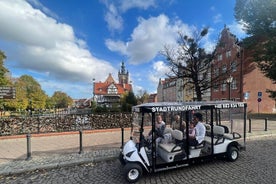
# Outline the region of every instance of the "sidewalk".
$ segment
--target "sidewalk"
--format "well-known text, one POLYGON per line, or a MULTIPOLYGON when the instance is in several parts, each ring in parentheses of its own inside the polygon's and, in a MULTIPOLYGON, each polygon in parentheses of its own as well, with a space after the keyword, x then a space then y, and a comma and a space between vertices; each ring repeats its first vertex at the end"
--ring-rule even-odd
MULTIPOLYGON (((99 130, 83 131, 83 151, 80 155, 80 136, 79 132, 70 132, 34 135, 31 136, 31 156, 29 160, 27 160, 27 142, 26 135, 18 136, 0 137, 0 175, 16 174, 41 169, 48 169, 85 163, 102 161, 116 158, 118 157, 121 145, 121 135, 122 137, 121 129, 109 129, 107 130, 99 130)), ((251 140, 267 136, 276 136, 276 129, 266 131, 260 130, 256 131, 252 131, 252 133, 247 133, 247 140, 251 140)), ((124 143, 129 139, 130 131, 129 128, 124 130, 124 143)))
MULTIPOLYGON (((4 175, 20 173, 28 171, 33 171, 37 169, 45 169, 72 165, 99 161, 108 159, 112 159, 118 156, 121 145, 122 134, 121 129, 109 129, 105 130, 98 130, 82 131, 82 144, 83 148, 80 155, 80 136, 79 132, 66 132, 60 133, 38 134, 31 135, 31 157, 27 157, 27 140, 26 135, 2 137, 0 137, 0 175, 4 175)), ((124 141, 129 140, 130 131, 128 127, 124 131, 124 141)))

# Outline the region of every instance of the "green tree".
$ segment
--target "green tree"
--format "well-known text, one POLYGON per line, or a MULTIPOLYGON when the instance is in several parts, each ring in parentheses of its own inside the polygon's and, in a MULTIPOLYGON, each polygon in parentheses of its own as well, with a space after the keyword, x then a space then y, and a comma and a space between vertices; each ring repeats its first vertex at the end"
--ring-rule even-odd
POLYGON ((27 93, 26 89, 25 82, 19 79, 19 80, 16 81, 14 85, 15 85, 16 91, 16 99, 15 99, 10 102, 10 106, 12 109, 16 109, 22 111, 22 110, 26 110, 28 107, 29 102, 28 100, 27 93))
MULTIPOLYGON (((235 16, 236 20, 243 24, 246 32, 249 36, 243 40, 243 46, 248 49, 251 50, 254 55, 255 62, 257 62, 258 66, 266 77, 270 78, 274 82, 276 82, 276 20, 276 0, 236 0, 235 9, 235 16)), ((276 92, 268 89, 268 92, 270 92, 272 98, 276 99, 276 92)))
MULTIPOLYGON (((23 103, 26 99, 28 101, 28 105, 27 108, 30 109, 44 109, 46 105, 46 102, 47 96, 43 90, 42 90, 40 85, 32 76, 26 75, 24 75, 20 77, 16 83, 16 84, 18 91, 22 91, 22 99, 24 98, 23 103)), ((21 100, 21 99, 17 99, 20 100, 21 100)))
POLYGON ((71 105, 73 104, 73 99, 65 93, 60 91, 56 91, 51 98, 53 103, 55 104, 55 108, 67 108, 71 105))
MULTIPOLYGON (((11 80, 7 77, 9 73, 9 70, 4 67, 4 61, 6 58, 6 56, 4 52, 0 50, 0 86, 12 86, 12 84, 11 80)), ((14 100, 10 99, 0 99, 0 104, 1 104, 0 108, 3 109, 7 110, 7 109, 9 110, 13 109, 12 104, 14 100)))
POLYGON ((55 103, 52 98, 48 96, 46 100, 46 108, 49 109, 53 109, 55 107, 55 103))
POLYGON ((6 74, 10 71, 4 67, 4 61, 6 58, 5 53, 0 50, 0 86, 11 85, 11 81, 9 81, 7 77, 6 78, 6 74))
POLYGON ((8 100, 7 99, 5 103, 9 109, 14 110, 21 110, 19 111, 26 110, 33 110, 44 109, 46 105, 46 102, 47 96, 43 90, 41 88, 40 84, 32 77, 28 75, 23 75, 15 81, 14 85, 16 89, 16 99, 8 100))
MULTIPOLYGON (((179 31, 179 37, 178 44, 177 48, 173 47, 169 47, 168 45, 164 46, 164 50, 160 53, 167 59, 167 64, 171 70, 171 72, 167 74, 170 78, 179 78, 183 79, 184 84, 187 88, 195 91, 196 95, 196 101, 202 101, 202 96, 205 91, 211 87, 211 66, 214 55, 213 53, 209 54, 205 51, 205 49, 201 47, 201 40, 206 36, 208 32, 208 28, 204 28, 201 32, 195 31, 192 37, 183 34, 179 31)), ((214 83, 215 79, 212 79, 214 83)))
POLYGON ((133 92, 130 91, 130 92, 125 93, 121 98, 121 108, 123 112, 131 112, 132 105, 133 106, 137 105, 137 100, 133 92))

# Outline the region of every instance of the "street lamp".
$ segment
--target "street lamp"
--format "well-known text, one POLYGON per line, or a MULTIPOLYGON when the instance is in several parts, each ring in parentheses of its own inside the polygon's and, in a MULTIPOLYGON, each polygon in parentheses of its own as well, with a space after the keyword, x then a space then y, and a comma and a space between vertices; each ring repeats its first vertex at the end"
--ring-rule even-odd
POLYGON ((228 85, 228 100, 231 100, 231 85, 233 81, 233 78, 230 74, 229 78, 227 78, 226 82, 228 85))
MULTIPOLYGON (((233 77, 230 75, 228 79, 226 81, 228 85, 228 99, 230 102, 231 98, 231 85, 233 81, 233 77)), ((231 117, 231 109, 229 109, 229 119, 231 126, 231 134, 233 131, 233 121, 231 117)))
POLYGON ((95 91, 94 93, 95 89, 95 78, 93 78, 92 81, 93 84, 92 89, 92 95, 91 102, 91 106, 92 108, 92 104, 94 100, 95 96, 95 91))

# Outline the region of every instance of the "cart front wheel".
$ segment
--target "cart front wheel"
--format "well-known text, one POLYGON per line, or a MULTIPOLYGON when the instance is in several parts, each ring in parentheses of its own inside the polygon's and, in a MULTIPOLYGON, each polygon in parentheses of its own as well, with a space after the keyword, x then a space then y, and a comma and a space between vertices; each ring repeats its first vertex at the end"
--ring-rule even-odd
POLYGON ((229 147, 229 148, 227 152, 227 157, 229 161, 233 162, 237 160, 239 156, 239 152, 237 148, 233 146, 229 147))
POLYGON ((140 165, 136 163, 127 163, 124 167, 124 175, 127 181, 133 183, 139 180, 139 179, 142 175, 142 169, 140 165))

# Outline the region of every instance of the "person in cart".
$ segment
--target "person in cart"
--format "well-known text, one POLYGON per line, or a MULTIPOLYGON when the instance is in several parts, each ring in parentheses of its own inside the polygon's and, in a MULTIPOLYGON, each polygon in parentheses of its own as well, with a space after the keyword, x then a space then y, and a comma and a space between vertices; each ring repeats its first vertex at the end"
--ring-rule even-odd
MULTIPOLYGON (((203 121, 202 114, 200 113, 194 113, 193 117, 193 121, 192 123, 194 124, 195 128, 195 134, 193 134, 189 135, 189 146, 196 146, 201 144, 204 140, 205 136, 206 128, 202 122, 203 121)), ((184 149, 186 146, 186 140, 184 140, 184 149)))
MULTIPOLYGON (((156 135, 157 136, 156 139, 156 146, 158 146, 158 145, 162 140, 165 137, 163 137, 166 126, 165 122, 162 120, 162 116, 160 115, 158 115, 156 119, 155 127, 156 135)), ((152 129, 148 134, 147 140, 148 139, 150 143, 152 139, 152 129)))

